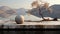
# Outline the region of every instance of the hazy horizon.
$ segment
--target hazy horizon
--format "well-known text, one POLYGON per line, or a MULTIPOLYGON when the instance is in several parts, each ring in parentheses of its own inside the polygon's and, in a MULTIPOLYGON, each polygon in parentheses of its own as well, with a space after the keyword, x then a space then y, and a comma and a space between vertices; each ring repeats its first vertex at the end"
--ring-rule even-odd
MULTIPOLYGON (((31 3, 36 0, 0 0, 0 6, 7 6, 14 9, 22 8, 29 9, 31 8, 31 3)), ((60 0, 44 0, 45 1, 49 3, 50 5, 59 4, 60 4, 60 0)), ((42 0, 42 1, 43 1, 43 0, 42 0)))

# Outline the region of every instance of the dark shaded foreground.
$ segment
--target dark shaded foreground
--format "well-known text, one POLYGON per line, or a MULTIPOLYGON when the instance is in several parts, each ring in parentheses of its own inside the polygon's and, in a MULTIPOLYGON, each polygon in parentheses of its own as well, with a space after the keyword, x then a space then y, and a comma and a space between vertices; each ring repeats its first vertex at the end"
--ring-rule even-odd
POLYGON ((60 34, 60 31, 4 31, 2 32, 1 30, 0 34, 60 34))

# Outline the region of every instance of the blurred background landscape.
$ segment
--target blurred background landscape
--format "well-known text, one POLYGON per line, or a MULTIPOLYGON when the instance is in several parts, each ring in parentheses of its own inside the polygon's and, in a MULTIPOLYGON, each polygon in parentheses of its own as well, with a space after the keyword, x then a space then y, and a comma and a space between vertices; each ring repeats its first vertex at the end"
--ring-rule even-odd
MULTIPOLYGON (((33 18, 31 20, 36 20, 36 19, 40 20, 41 16, 38 13, 40 12, 37 10, 37 8, 32 8, 31 5, 34 1, 39 1, 43 3, 43 2, 49 3, 48 7, 49 6, 49 8, 51 8, 52 11, 52 13, 49 13, 49 11, 45 9, 44 8, 43 6, 41 10, 42 10, 42 12, 44 17, 51 17, 51 18, 54 18, 56 17, 60 19, 60 2, 59 2, 60 0, 0 0, 0 20, 14 20, 16 15, 24 15, 25 19, 28 19, 29 20, 29 18, 31 18, 31 16, 33 16, 33 18), (29 16, 27 12, 30 10, 31 14, 29 16), (30 16, 30 17, 29 17, 30 16)), ((41 7, 41 6, 40 7, 41 7)))

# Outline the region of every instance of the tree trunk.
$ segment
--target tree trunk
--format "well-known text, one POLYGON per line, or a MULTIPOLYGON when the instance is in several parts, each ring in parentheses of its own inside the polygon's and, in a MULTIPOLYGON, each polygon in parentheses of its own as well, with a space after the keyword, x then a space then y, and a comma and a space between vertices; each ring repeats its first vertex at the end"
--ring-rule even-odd
POLYGON ((43 20, 46 19, 44 18, 42 12, 41 14, 41 9, 39 7, 39 16, 40 14, 43 20))

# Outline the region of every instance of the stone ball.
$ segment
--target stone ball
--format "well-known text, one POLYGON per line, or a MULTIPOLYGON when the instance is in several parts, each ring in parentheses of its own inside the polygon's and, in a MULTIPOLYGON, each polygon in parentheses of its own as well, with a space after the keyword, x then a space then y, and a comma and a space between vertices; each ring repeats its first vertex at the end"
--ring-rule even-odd
POLYGON ((24 23, 24 16, 22 15, 17 15, 15 18, 15 22, 18 24, 20 24, 24 23))

